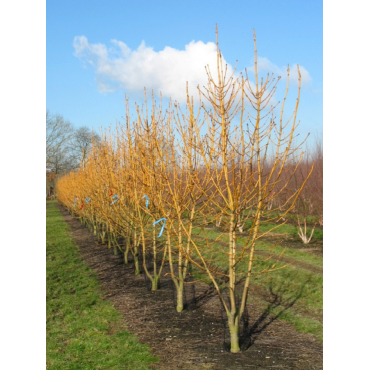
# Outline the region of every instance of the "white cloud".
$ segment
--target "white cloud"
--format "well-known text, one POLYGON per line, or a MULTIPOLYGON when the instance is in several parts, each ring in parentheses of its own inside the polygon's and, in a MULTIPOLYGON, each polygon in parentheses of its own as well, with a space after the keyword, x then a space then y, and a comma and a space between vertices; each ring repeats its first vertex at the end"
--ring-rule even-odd
MULTIPOLYGON (((281 68, 274 64, 265 57, 257 57, 257 69, 258 73, 263 72, 269 73, 273 72, 276 77, 281 75, 282 79, 287 79, 287 66, 281 68)), ((302 86, 310 83, 312 79, 307 70, 302 66, 298 66, 301 74, 301 80, 302 86)), ((290 72, 289 81, 298 84, 298 77, 297 64, 291 64, 290 67, 290 72)), ((249 78, 252 78, 252 75, 254 75, 254 65, 248 68, 249 78)))
MULTIPOLYGON (((164 97, 171 97, 175 100, 182 102, 186 100, 186 82, 189 82, 189 95, 198 96, 197 85, 202 87, 207 85, 207 76, 204 68, 208 64, 215 79, 217 78, 216 68, 217 52, 216 44, 212 42, 193 41, 186 45, 183 51, 166 46, 163 50, 156 52, 143 41, 136 50, 131 50, 123 41, 112 40, 110 49, 102 44, 90 44, 85 36, 76 36, 73 43, 75 51, 74 55, 94 67, 99 91, 104 92, 110 92, 121 88, 128 92, 141 92, 145 86, 149 92, 153 89, 157 96, 161 91, 164 97)), ((286 72, 273 64, 266 58, 259 58, 259 70, 272 72, 283 76, 286 72)), ((307 71, 301 66, 302 80, 307 81, 311 79, 307 71)), ((228 65, 229 74, 233 69, 232 65, 228 65)), ((294 68, 290 75, 294 74, 294 68)))
POLYGON ((101 44, 90 44, 85 36, 79 36, 74 39, 75 56, 92 65, 95 70, 99 90, 105 92, 114 90, 118 88, 122 88, 129 92, 143 91, 144 86, 149 91, 153 89, 157 95, 160 91, 166 97, 170 97, 181 102, 186 99, 186 82, 188 81, 190 94, 196 97, 198 93, 196 88, 198 84, 202 87, 208 82, 204 66, 209 64, 212 72, 215 72, 217 49, 215 44, 211 42, 207 43, 193 41, 186 45, 184 50, 178 50, 167 46, 163 50, 156 52, 150 47, 146 46, 144 40, 136 50, 132 50, 123 42, 116 40, 112 40, 113 47, 108 50, 106 46, 101 44))

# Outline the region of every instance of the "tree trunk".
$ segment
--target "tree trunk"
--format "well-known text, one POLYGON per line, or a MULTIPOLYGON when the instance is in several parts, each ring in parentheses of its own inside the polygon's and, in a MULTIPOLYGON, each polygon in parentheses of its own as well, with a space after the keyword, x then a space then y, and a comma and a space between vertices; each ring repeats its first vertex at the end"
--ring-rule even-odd
POLYGON ((232 353, 236 353, 240 352, 239 342, 238 331, 238 319, 236 318, 234 313, 230 313, 228 319, 228 323, 230 335, 230 345, 231 343, 230 352, 232 353))
POLYGON ((128 254, 130 247, 129 249, 129 244, 127 242, 127 238, 126 241, 126 248, 124 254, 124 264, 126 264, 127 266, 128 262, 128 254))
POLYGON ((158 276, 154 276, 152 280, 152 289, 150 290, 155 291, 158 289, 159 285, 159 280, 160 276, 156 275, 158 276))
POLYGON ((183 284, 184 283, 180 282, 179 287, 177 289, 177 305, 176 309, 179 313, 183 311, 183 284))
POLYGON ((135 275, 139 275, 140 274, 139 257, 138 259, 139 255, 137 246, 135 246, 134 249, 133 257, 134 257, 135 274, 135 275))
POLYGON ((135 275, 139 275, 140 273, 139 258, 138 247, 139 241, 138 243, 136 230, 135 228, 134 233, 134 243, 133 254, 135 270, 135 275))

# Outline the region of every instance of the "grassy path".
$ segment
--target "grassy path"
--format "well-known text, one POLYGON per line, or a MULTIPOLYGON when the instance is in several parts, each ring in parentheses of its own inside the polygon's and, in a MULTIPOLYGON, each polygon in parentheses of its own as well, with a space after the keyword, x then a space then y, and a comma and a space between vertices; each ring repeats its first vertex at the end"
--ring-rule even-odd
POLYGON ((147 346, 140 344, 135 336, 124 329, 121 315, 117 312, 110 302, 103 300, 97 280, 94 273, 80 257, 78 248, 73 242, 69 234, 69 228, 54 202, 48 202, 46 211, 47 227, 46 231, 47 251, 47 368, 64 370, 111 369, 144 370, 150 368, 150 364, 157 361, 147 346))

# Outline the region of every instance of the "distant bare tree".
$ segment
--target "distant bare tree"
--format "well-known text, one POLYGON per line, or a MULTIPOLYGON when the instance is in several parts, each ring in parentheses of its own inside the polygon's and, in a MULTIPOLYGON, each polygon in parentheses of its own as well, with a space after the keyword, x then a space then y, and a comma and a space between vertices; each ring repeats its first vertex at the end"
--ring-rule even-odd
POLYGON ((46 164, 47 172, 57 175, 66 172, 74 167, 72 161, 72 159, 68 147, 74 133, 74 128, 72 124, 61 115, 52 115, 47 109, 46 114, 46 164))
POLYGON ((53 159, 66 145, 71 138, 74 131, 73 125, 69 121, 64 119, 62 115, 51 115, 47 109, 46 114, 46 163, 52 163, 53 159))
POLYGON ((46 114, 46 164, 47 172, 56 175, 70 171, 79 167, 81 163, 84 165, 88 154, 92 147, 92 143, 99 144, 101 140, 99 135, 95 134, 87 127, 82 127, 75 129, 73 125, 60 114, 52 115, 47 109, 46 114))
POLYGON ((99 135, 93 133, 89 128, 84 126, 76 130, 71 141, 70 145, 70 149, 72 154, 76 165, 78 168, 81 162, 84 168, 86 160, 88 154, 92 147, 93 142, 98 145, 101 141, 101 139, 99 135))

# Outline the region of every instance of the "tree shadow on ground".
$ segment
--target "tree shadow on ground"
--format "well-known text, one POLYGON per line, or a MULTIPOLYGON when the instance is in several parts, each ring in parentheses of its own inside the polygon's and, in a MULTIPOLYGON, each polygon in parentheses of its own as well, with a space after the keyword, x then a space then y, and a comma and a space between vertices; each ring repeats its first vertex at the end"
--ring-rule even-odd
POLYGON ((207 290, 196 296, 195 290, 195 286, 193 283, 187 287, 186 294, 187 309, 190 310, 194 310, 201 307, 214 297, 218 294, 217 293, 214 287, 210 286, 207 290))
POLYGON ((304 294, 305 288, 310 279, 308 279, 300 285, 299 289, 292 293, 289 282, 285 282, 274 288, 271 281, 268 288, 268 292, 264 298, 268 302, 267 306, 256 320, 251 324, 251 317, 248 312, 248 304, 241 320, 241 324, 242 328, 240 336, 240 346, 242 350, 246 350, 253 345, 253 344, 263 331, 289 309, 296 304, 296 303, 304 294))

